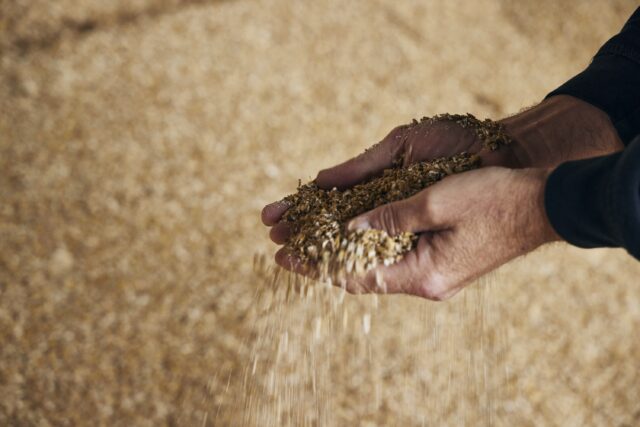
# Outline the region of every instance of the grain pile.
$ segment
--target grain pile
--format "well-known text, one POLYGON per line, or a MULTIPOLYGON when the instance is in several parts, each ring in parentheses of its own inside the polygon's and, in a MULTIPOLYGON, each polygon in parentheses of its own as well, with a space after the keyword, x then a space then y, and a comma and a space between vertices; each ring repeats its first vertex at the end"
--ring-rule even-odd
POLYGON ((639 424, 639 390, 640 267, 619 250, 584 251, 559 245, 528 255, 443 305, 404 297, 353 296, 322 286, 308 286, 282 271, 273 283, 272 254, 276 251, 258 217, 263 206, 294 190, 299 179, 359 153, 408 118, 444 111, 469 111, 480 117, 501 117, 533 103, 582 67, 638 3, 634 1, 580 2, 490 0, 430 2, 420 0, 291 2, 283 0, 189 1, 20 0, 0 2, 1 31, 16 31, 0 44, 0 425, 219 426, 355 425, 364 426, 634 426, 639 424), (254 270, 252 256, 256 251, 265 255, 254 270))
MULTIPOLYGON (((383 171, 382 175, 342 191, 335 188, 329 190, 321 189, 313 182, 298 187, 297 193, 286 197, 283 201, 290 206, 283 216, 283 221, 290 227, 291 235, 284 247, 303 263, 319 272, 320 277, 336 279, 338 275, 355 273, 360 274, 379 265, 387 266, 402 259, 403 255, 415 247, 418 235, 407 231, 391 237, 386 231, 377 229, 346 231, 346 221, 382 205, 408 198, 450 175, 464 172, 481 166, 480 153, 474 154, 463 152, 456 155, 403 166, 401 157, 393 161, 394 166, 383 171)), ((511 138, 505 133, 504 126, 489 119, 481 121, 470 114, 456 115, 445 113, 430 118, 425 117, 401 128, 394 143, 403 144, 419 125, 428 126, 437 122, 451 122, 474 133, 482 145, 482 149, 494 151, 511 142, 511 138)))

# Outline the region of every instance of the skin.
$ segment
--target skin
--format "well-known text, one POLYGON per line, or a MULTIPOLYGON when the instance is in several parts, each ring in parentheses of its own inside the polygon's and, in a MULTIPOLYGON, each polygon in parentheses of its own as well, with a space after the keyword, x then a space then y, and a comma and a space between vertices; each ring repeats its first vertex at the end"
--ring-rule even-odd
MULTIPOLYGON (((546 243, 560 239, 549 223, 544 207, 544 187, 550 171, 562 162, 612 153, 624 148, 606 114, 592 105, 568 96, 555 96, 530 109, 502 120, 514 143, 495 152, 481 151, 481 144, 472 132, 451 123, 438 123, 412 128, 407 139, 401 138, 407 129, 402 126, 395 128, 380 142, 364 153, 339 165, 319 172, 315 182, 322 188, 347 188, 379 174, 399 157, 404 165, 465 151, 481 153, 484 168, 448 177, 408 199, 379 207, 352 220, 348 225, 349 229, 366 228, 382 229, 393 235, 406 230, 420 235, 416 248, 394 265, 376 268, 363 276, 349 276, 340 285, 350 292, 404 293, 434 300, 448 299, 475 279, 509 261, 546 243)), ((271 227, 270 236, 275 243, 283 244, 290 235, 287 225, 278 222, 288 206, 280 201, 265 206, 262 213, 262 222, 271 227)), ((311 272, 281 249, 276 254, 276 262, 285 268, 306 274, 311 272)))

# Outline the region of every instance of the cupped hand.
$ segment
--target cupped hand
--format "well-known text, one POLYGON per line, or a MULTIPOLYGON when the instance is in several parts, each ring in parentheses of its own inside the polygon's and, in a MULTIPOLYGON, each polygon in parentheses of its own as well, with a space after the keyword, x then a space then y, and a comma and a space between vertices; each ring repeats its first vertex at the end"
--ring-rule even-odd
MULTIPOLYGON (((393 235, 407 230, 419 235, 418 245, 397 263, 386 267, 381 266, 361 276, 347 276, 341 285, 349 292, 404 293, 435 300, 446 300, 475 279, 499 266, 544 244, 559 239, 548 221, 544 208, 544 187, 548 173, 545 169, 522 169, 516 170, 498 167, 490 167, 451 176, 408 199, 384 205, 353 219, 348 225, 349 229, 371 228, 384 230, 393 235)), ((306 273, 296 261, 280 251, 275 260, 285 268, 306 273)))
MULTIPOLYGON (((359 155, 336 166, 320 171, 315 179, 316 184, 323 189, 339 188, 344 189, 381 174, 384 170, 400 163, 404 166, 421 161, 450 156, 463 152, 481 153, 482 143, 473 131, 450 121, 422 122, 414 121, 414 123, 396 127, 382 140, 359 155)), ((265 207, 262 212, 262 220, 265 225, 273 227, 270 232, 271 239, 276 243, 282 244, 288 236, 288 226, 279 223, 281 217, 288 207, 285 202, 275 202, 265 207)), ((483 165, 496 165, 512 167, 520 167, 514 152, 506 147, 494 152, 484 151, 482 155, 483 165)))
MULTIPOLYGON (((558 95, 546 99, 534 107, 500 120, 513 140, 511 144, 494 152, 482 153, 483 166, 502 166, 512 168, 552 168, 566 161, 598 156, 621 150, 623 146, 610 119, 603 111, 586 102, 570 96, 558 95)), ((394 129, 380 142, 362 154, 336 166, 319 172, 315 182, 322 188, 346 188, 379 174, 399 159, 405 165, 415 162, 453 155, 463 151, 478 153, 482 145, 472 130, 462 128, 454 123, 445 121, 400 126, 394 129)), ((268 226, 273 226, 270 233, 271 239, 278 244, 284 243, 289 235, 288 227, 278 222, 288 207, 282 202, 276 202, 264 207, 261 220, 268 226)))

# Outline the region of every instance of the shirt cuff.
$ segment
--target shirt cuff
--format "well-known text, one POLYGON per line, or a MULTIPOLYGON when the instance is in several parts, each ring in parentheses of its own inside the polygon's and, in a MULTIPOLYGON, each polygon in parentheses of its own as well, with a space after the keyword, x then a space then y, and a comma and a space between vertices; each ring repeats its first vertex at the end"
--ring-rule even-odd
POLYGON ((636 258, 640 260, 640 136, 637 136, 624 151, 606 156, 568 162, 561 165, 550 174, 545 189, 545 209, 551 224, 560 236, 573 245, 585 248, 604 247, 623 247, 636 258))

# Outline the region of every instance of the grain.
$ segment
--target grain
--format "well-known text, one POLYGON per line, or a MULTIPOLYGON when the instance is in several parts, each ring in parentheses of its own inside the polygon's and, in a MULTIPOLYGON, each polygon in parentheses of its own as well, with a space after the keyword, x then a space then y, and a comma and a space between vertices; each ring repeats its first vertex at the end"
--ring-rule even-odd
MULTIPOLYGON (((402 232, 396 235, 389 235, 386 231, 374 229, 358 230, 346 230, 346 225, 350 219, 382 205, 407 198, 451 175, 475 169, 481 166, 481 155, 462 152, 455 155, 416 163, 403 167, 400 160, 393 161, 393 167, 383 171, 382 175, 342 191, 335 188, 328 190, 320 188, 315 182, 299 185, 297 193, 284 198, 285 202, 291 206, 283 216, 283 221, 291 227, 291 236, 286 243, 285 248, 304 263, 314 267, 322 278, 335 278, 337 274, 350 273, 360 274, 379 265, 387 266, 398 261, 415 246, 418 236, 410 232, 402 232)), ((425 117, 404 127, 398 142, 404 142, 412 129, 420 125, 429 125, 437 122, 448 121, 473 131, 482 144, 483 150, 495 150, 511 142, 511 138, 505 133, 503 125, 490 119, 480 120, 470 114, 462 115, 441 114, 430 118, 425 117)))
POLYGON ((18 0, 1 2, 0 22, 15 15, 36 32, 36 22, 61 23, 55 16, 96 20, 95 32, 67 33, 51 48, 15 56, 2 50, 0 85, 0 425, 215 426, 548 426, 557 424, 635 426, 640 408, 640 340, 636 339, 640 324, 640 266, 622 251, 573 249, 561 244, 504 267, 493 287, 473 286, 443 305, 408 297, 383 297, 346 295, 335 310, 326 306, 344 291, 311 284, 311 298, 285 297, 289 276, 282 271, 274 295, 253 270, 249 255, 260 251, 270 267, 273 248, 257 215, 264 204, 295 189, 296 178, 336 159, 352 155, 386 129, 417 111, 461 111, 466 108, 487 117, 502 115, 534 101, 580 69, 602 42, 618 31, 638 2, 624 0, 601 2, 518 2, 511 0, 468 2, 345 2, 237 1, 185 2, 174 11, 112 26, 92 12, 121 5, 126 14, 151 2, 158 11, 169 1, 18 0), (287 331, 288 353, 278 355, 278 344, 287 331), (371 314, 369 335, 363 333, 363 315, 371 314))

